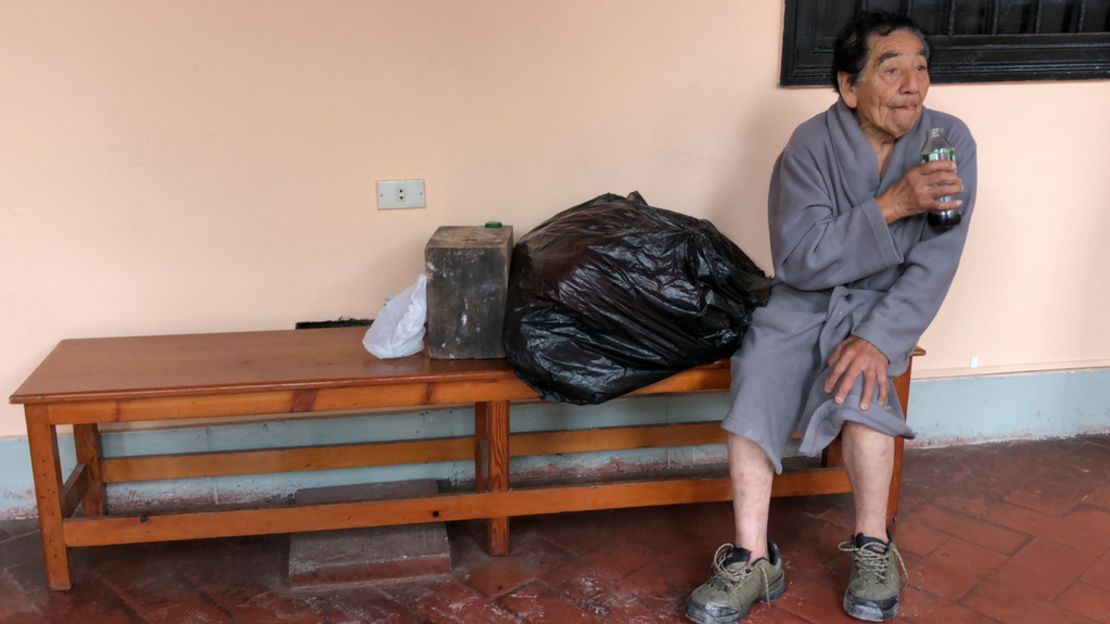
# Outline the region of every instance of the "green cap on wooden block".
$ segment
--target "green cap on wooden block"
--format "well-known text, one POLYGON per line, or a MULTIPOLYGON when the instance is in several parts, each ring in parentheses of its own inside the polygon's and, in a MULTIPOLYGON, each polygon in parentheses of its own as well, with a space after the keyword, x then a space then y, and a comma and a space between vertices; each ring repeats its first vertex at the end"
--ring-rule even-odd
POLYGON ((499 221, 489 221, 485 223, 485 227, 488 228, 499 228, 503 227, 503 224, 499 221))

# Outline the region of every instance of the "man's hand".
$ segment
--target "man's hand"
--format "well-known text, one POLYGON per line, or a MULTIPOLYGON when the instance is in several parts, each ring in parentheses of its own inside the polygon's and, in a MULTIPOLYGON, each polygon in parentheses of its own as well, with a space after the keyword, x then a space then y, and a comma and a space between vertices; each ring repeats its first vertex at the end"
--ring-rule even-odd
POLYGON ((863 385, 862 396, 859 408, 865 410, 869 409, 876 384, 878 384, 879 394, 878 405, 882 406, 886 405, 889 386, 887 374, 888 361, 885 355, 871 343, 861 338, 851 336, 842 342, 835 348, 828 361, 831 369, 823 389, 827 394, 837 388, 834 400, 842 405, 859 375, 863 373, 863 385))
POLYGON ((900 219, 927 212, 954 209, 962 205, 962 201, 954 198, 965 189, 961 179, 956 173, 956 164, 952 161, 932 161, 911 169, 897 182, 876 198, 883 216, 888 224, 900 219), (953 201, 941 203, 938 199, 945 196, 951 196, 953 201))

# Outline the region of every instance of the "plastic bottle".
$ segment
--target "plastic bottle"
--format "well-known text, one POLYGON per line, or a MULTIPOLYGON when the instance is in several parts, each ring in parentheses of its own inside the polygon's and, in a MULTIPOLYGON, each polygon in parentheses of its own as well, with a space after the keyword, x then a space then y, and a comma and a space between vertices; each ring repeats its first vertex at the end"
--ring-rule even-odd
MULTIPOLYGON (((944 128, 933 128, 928 131, 928 138, 922 152, 922 163, 941 160, 956 161, 956 149, 946 140, 944 128)), ((960 223, 961 219, 961 213, 958 207, 937 212, 933 211, 927 213, 927 222, 931 227, 941 230, 946 230, 960 223)), ((941 202, 949 202, 955 198, 948 196, 944 196, 937 199, 941 202)))

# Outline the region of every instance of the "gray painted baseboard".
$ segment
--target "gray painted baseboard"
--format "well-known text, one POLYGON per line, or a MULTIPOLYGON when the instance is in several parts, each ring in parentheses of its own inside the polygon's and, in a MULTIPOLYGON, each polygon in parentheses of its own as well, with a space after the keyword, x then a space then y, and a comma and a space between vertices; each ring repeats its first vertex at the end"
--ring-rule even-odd
MULTIPOLYGON (((908 444, 916 447, 979 443, 1017 439, 1036 439, 1110 433, 1110 368, 923 380, 912 382, 910 422, 918 436, 908 444)), ((120 456, 380 441, 465 435, 473 432, 473 419, 469 410, 448 410, 265 422, 184 429, 136 431, 104 434, 104 456, 120 456)), ((220 504, 290 497, 296 490, 307 487, 428 478, 455 484, 473 481, 473 462, 449 462, 371 468, 180 480, 109 486, 109 502, 118 511, 186 502, 220 504)), ((513 432, 688 422, 723 418, 729 403, 725 393, 621 400, 591 407, 545 404, 513 406, 512 425, 513 432)), ((724 445, 699 446, 513 459, 513 475, 539 477, 657 469, 679 469, 724 462, 724 445)), ((35 499, 26 438, 0 439, 0 519, 29 517, 35 514, 35 499)), ((74 466, 71 436, 59 435, 64 475, 74 466)))

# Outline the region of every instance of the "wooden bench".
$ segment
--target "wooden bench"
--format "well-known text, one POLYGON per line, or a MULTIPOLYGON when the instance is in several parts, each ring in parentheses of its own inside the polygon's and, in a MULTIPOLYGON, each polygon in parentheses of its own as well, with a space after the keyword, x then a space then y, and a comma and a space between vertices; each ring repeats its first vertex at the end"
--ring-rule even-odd
MULTIPOLYGON (((726 436, 716 422, 509 434, 510 402, 536 400, 538 395, 517 378, 504 360, 434 360, 422 355, 382 361, 366 353, 361 346, 362 328, 70 340, 61 341, 9 400, 24 405, 48 584, 55 591, 71 588, 68 549, 74 547, 325 530, 472 519, 488 519, 489 549, 494 555, 509 552, 509 517, 576 511, 731 500, 728 478, 680 478, 565 486, 510 488, 509 459, 516 456, 722 443, 726 436), (476 465, 475 491, 401 500, 136 515, 109 515, 105 484, 150 480, 284 472, 473 459, 476 465), (475 435, 465 437, 311 447, 111 458, 100 455, 100 424, 172 420, 183 426, 209 424, 208 419, 307 417, 313 413, 474 404, 475 435), (72 425, 77 464, 64 481, 61 475, 56 428, 60 425, 72 425)), ((785 473, 774 480, 774 496, 850 492, 838 442, 826 451, 820 468, 785 473)), ((638 396, 728 390, 729 364, 724 361, 686 371, 634 393, 638 396)), ((891 518, 897 506, 903 443, 898 439, 889 511, 891 518)), ((908 404, 909 370, 894 382, 902 405, 908 404)))

